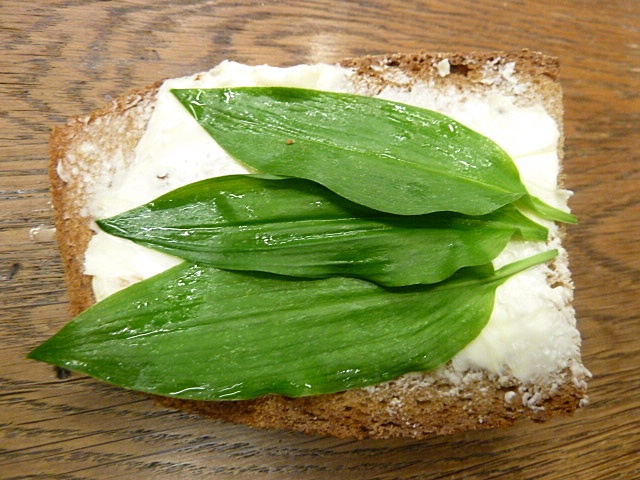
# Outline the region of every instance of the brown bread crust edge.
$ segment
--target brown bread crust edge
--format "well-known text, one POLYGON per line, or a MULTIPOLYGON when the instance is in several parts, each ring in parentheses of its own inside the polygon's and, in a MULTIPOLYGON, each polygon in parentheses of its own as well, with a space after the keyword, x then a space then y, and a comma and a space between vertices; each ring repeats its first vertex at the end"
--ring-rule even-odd
MULTIPOLYGON (((572 414, 585 398, 586 383, 567 369, 557 375, 561 380, 545 386, 519 384, 515 379, 495 378, 483 372, 456 373, 447 366, 436 374, 417 374, 373 388, 355 390, 334 394, 292 399, 271 394, 255 400, 224 402, 191 401, 154 396, 160 404, 214 418, 266 428, 295 430, 308 433, 349 438, 383 438, 400 437, 421 438, 436 434, 450 434, 470 430, 508 426, 521 418, 543 421, 559 414, 572 414), (526 398, 538 398, 535 404, 527 405, 526 398)), ((75 118, 52 131, 50 175, 57 233, 69 291, 71 314, 75 316, 95 302, 91 288, 91 279, 83 273, 84 253, 92 234, 92 220, 85 215, 86 198, 92 189, 132 162, 134 149, 153 109, 159 83, 120 98, 105 108, 90 115, 75 118)), ((347 59, 340 63, 355 70, 368 91, 375 92, 394 82, 389 73, 402 73, 412 81, 425 80, 466 91, 486 91, 489 87, 510 88, 509 80, 498 74, 509 62, 516 62, 519 83, 527 82, 531 85, 526 94, 518 96, 525 102, 541 102, 558 123, 562 126, 562 100, 558 77, 558 62, 555 58, 525 51, 516 54, 474 52, 466 54, 430 53, 382 55, 347 59), (436 65, 447 58, 451 72, 445 76, 439 75, 436 65), (493 79, 501 85, 487 85, 487 67, 497 72, 493 79)), ((554 280, 564 282, 570 287, 570 278, 559 278, 554 280)))

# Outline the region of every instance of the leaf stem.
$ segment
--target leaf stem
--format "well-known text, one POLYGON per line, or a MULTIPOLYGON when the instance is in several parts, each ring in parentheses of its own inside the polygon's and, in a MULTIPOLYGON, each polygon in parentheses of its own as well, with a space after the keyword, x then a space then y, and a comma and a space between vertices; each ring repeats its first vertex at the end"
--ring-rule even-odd
POLYGON ((576 224, 578 223, 577 216, 554 207, 548 204, 536 197, 530 194, 527 194, 522 197, 513 204, 520 208, 534 212, 546 219, 565 223, 576 224))
POLYGON ((546 262, 553 259, 559 254, 557 249, 552 250, 546 251, 532 256, 506 265, 495 271, 493 276, 495 281, 505 280, 514 275, 532 267, 546 262))

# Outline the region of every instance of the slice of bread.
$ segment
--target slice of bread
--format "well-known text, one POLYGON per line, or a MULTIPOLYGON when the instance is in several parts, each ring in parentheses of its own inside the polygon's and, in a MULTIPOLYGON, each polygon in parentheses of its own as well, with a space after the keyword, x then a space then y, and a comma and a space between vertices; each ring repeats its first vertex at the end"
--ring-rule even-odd
MULTIPOLYGON (((590 376, 581 364, 580 341, 571 304, 572 286, 566 253, 561 247, 562 229, 555 229, 550 244, 560 248, 560 255, 545 272, 549 288, 561 292, 554 308, 560 311, 571 335, 570 351, 560 353, 552 372, 525 380, 507 369, 493 370, 451 362, 433 372, 409 374, 382 385, 334 394, 293 399, 269 394, 255 400, 227 402, 190 401, 171 398, 156 398, 161 404, 219 419, 267 428, 296 430, 308 433, 358 438, 423 437, 435 434, 448 434, 476 429, 506 426, 523 417, 541 421, 558 414, 570 414, 586 401, 586 379, 590 376)), ((91 278, 84 274, 85 251, 93 234, 93 220, 89 206, 96 190, 127 170, 135 160, 135 149, 152 114, 161 82, 116 100, 104 109, 72 120, 52 132, 50 173, 58 239, 65 268, 72 314, 77 315, 95 302, 91 278)), ((376 95, 390 88, 407 92, 427 84, 431 92, 456 96, 462 103, 475 96, 488 97, 498 93, 523 106, 540 105, 556 121, 560 137, 557 144, 558 156, 562 158, 562 102, 557 59, 523 50, 519 53, 398 54, 345 59, 340 65, 353 71, 351 79, 358 93, 376 95)), ((511 355, 519 355, 516 345, 511 355)))

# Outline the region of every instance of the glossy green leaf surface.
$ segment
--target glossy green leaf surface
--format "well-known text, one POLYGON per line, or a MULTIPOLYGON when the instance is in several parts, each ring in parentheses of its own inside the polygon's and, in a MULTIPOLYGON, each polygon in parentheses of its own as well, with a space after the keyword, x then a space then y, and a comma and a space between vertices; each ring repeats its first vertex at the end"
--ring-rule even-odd
POLYGON ((257 270, 285 275, 317 278, 338 275, 359 277, 390 286, 434 283, 445 279, 462 267, 489 263, 499 254, 515 234, 525 239, 546 241, 548 229, 530 220, 510 205, 478 218, 451 213, 410 216, 388 214, 364 207, 349 201, 314 182, 300 179, 251 175, 235 175, 204 180, 175 190, 147 204, 114 217, 97 221, 98 225, 107 232, 191 261, 207 263, 220 268, 239 270, 257 270))
POLYGON ((264 173, 305 178, 318 182, 350 200, 374 209, 397 214, 414 215, 442 211, 450 211, 473 215, 482 215, 522 198, 539 215, 550 220, 577 223, 574 215, 555 208, 528 194, 520 179, 517 168, 508 154, 493 141, 447 116, 428 110, 372 97, 283 87, 245 87, 218 89, 173 89, 173 93, 201 125, 230 155, 264 173))
POLYGON ((318 182, 344 197, 373 209, 399 214, 413 215, 442 211, 452 211, 472 215, 483 215, 512 202, 527 194, 517 169, 509 155, 494 142, 450 118, 436 112, 372 97, 281 87, 215 89, 177 89, 172 91, 194 117, 230 155, 264 173, 305 178, 318 182))
POLYGON ((491 315, 496 288, 511 276, 531 266, 551 259, 557 252, 551 251, 511 264, 487 275, 486 269, 465 269, 446 281, 435 285, 387 289, 362 280, 340 277, 318 280, 304 280, 274 275, 226 271, 187 262, 115 294, 93 306, 32 352, 29 357, 88 374, 121 387, 162 395, 201 400, 249 399, 271 392, 291 396, 314 395, 377 384, 408 372, 430 370, 450 359, 479 334, 491 315))

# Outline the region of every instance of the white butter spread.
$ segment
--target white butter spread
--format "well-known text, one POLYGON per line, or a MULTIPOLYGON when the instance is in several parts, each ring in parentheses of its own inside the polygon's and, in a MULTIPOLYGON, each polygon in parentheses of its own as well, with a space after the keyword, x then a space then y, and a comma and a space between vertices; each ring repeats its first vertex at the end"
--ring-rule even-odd
MULTIPOLYGON (((197 123, 170 92, 170 88, 249 86, 291 86, 352 93, 359 93, 349 69, 323 64, 281 68, 266 66, 253 67, 226 61, 209 71, 193 76, 169 80, 161 87, 153 115, 136 151, 135 161, 129 169, 118 174, 110 186, 97 193, 90 207, 90 215, 95 218, 110 216, 140 205, 179 186, 209 177, 248 172, 248 168, 230 158, 197 123)), ((572 292, 564 287, 552 288, 547 280, 550 271, 547 266, 539 266, 515 276, 497 290, 495 311, 481 335, 454 358, 451 365, 457 371, 479 368, 498 376, 512 376, 523 382, 535 382, 563 369, 575 367, 573 359, 578 358, 579 335, 572 321, 571 311, 566 308, 572 292)), ((409 90, 391 86, 380 93, 381 97, 435 110, 448 115, 491 138, 511 154, 520 170, 522 179, 530 192, 556 207, 567 209, 568 192, 558 189, 559 160, 557 154, 559 130, 551 116, 539 105, 526 107, 516 106, 512 98, 496 92, 488 94, 466 94, 434 88, 430 83, 417 83, 409 90)), ((96 299, 101 299, 133 283, 149 277, 179 263, 178 259, 97 231, 86 254, 86 273, 92 276, 96 299)), ((558 246, 535 242, 513 241, 495 262, 497 266, 558 246)), ((446 64, 437 66, 441 75, 449 74, 446 64)), ((512 67, 504 74, 511 78, 514 72, 512 67)))

